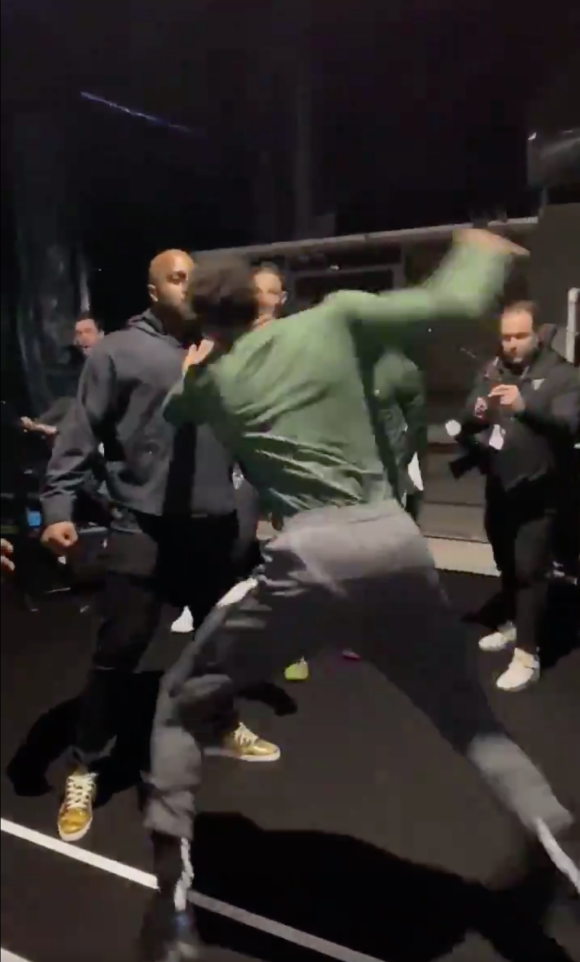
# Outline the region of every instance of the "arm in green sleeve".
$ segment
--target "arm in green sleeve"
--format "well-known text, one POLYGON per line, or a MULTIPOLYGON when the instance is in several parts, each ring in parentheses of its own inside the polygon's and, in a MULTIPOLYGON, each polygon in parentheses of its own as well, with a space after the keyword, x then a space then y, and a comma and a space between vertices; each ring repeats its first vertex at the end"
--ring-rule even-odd
POLYGON ((405 290, 388 292, 378 295, 356 291, 340 291, 326 300, 325 306, 352 327, 357 339, 372 343, 376 352, 390 343, 396 344, 406 327, 415 324, 433 322, 440 319, 476 319, 492 307, 497 296, 501 293, 514 255, 510 250, 482 245, 472 240, 464 240, 457 243, 436 272, 421 286, 405 290))

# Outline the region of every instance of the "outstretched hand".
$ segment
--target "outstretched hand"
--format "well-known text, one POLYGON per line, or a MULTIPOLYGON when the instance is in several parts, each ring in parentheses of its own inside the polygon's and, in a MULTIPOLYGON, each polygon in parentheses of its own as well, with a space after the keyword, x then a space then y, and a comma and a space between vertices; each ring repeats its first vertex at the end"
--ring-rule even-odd
POLYGON ((458 240, 476 245, 480 247, 520 257, 525 257, 529 256, 529 251, 525 248, 504 237, 487 230, 476 228, 462 228, 455 233, 458 240))
POLYGON ((211 353, 215 346, 215 342, 209 338, 205 338, 197 345, 192 345, 189 350, 183 363, 182 370, 184 374, 192 366, 200 365, 211 353))
POLYGON ((25 416, 20 419, 20 424, 24 431, 40 434, 46 436, 53 436, 57 434, 57 427, 50 425, 46 425, 40 422, 32 420, 31 418, 25 416))
POLYGON ((489 394, 489 399, 496 399, 500 406, 512 412, 516 413, 524 411, 525 403, 519 389, 516 385, 502 385, 501 384, 493 387, 489 394))

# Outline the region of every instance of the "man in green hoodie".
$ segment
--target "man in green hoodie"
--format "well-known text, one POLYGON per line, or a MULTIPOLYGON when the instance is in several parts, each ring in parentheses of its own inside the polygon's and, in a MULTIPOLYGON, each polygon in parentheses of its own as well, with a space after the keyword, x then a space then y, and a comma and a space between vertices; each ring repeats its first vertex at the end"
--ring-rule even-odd
POLYGON ((233 589, 216 607, 162 684, 152 739, 150 786, 145 822, 152 835, 158 889, 143 929, 143 957, 158 962, 194 958, 199 944, 186 895, 193 875, 188 846, 193 835, 195 794, 200 778, 199 736, 222 702, 238 691, 276 676, 285 666, 324 647, 354 648, 404 691, 456 750, 472 763, 495 794, 580 889, 580 872, 567 852, 568 834, 575 825, 540 773, 495 719, 478 681, 473 649, 443 594, 431 556, 417 528, 392 495, 379 454, 370 408, 376 364, 409 327, 451 318, 476 321, 501 292, 513 257, 524 252, 509 242, 483 231, 466 231, 438 272, 421 287, 378 296, 358 291, 337 292, 313 309, 269 325, 257 323, 256 287, 250 266, 238 259, 209 258, 194 271, 192 303, 207 339, 189 355, 189 369, 168 400, 166 416, 176 424, 205 420, 233 453, 258 493, 266 513, 283 520, 283 529, 266 547, 261 573, 233 589))

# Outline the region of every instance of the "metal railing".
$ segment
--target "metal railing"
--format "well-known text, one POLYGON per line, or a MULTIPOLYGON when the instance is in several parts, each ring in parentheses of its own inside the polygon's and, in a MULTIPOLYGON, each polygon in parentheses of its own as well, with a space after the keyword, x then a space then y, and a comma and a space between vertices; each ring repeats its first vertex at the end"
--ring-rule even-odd
POLYGON ((566 356, 567 360, 574 364, 576 360, 577 350, 578 326, 578 319, 580 292, 578 288, 568 290, 567 309, 566 342, 566 356))
MULTIPOLYGON (((473 223, 463 223, 419 228, 339 236, 327 238, 318 238, 253 245, 244 247, 226 248, 210 251, 197 251, 198 255, 214 253, 225 255, 235 254, 250 258, 261 258, 290 257, 313 253, 336 252, 373 245, 390 246, 396 247, 450 240, 456 231, 473 227, 473 223)), ((538 217, 530 217, 499 221, 494 221, 487 225, 491 228, 504 228, 510 235, 520 237, 531 233, 538 225, 538 217)))

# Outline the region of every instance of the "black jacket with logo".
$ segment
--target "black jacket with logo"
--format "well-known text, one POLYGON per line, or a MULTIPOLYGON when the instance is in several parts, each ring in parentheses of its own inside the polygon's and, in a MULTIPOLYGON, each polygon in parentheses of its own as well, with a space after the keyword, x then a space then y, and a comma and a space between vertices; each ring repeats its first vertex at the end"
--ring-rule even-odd
POLYGON ((574 445, 578 440, 580 432, 580 372, 549 347, 541 344, 526 368, 519 370, 498 357, 481 372, 466 403, 462 419, 462 426, 465 438, 477 436, 481 464, 491 481, 505 491, 515 491, 520 485, 549 484, 555 490, 568 481, 574 485, 575 461, 574 445), (481 421, 472 416, 477 397, 486 398, 494 384, 517 384, 526 406, 521 413, 497 415, 497 420, 501 430, 503 443, 499 449, 493 446, 493 419, 481 421))
POLYGON ((107 336, 94 347, 84 365, 75 399, 60 426, 47 471, 42 500, 45 524, 71 520, 75 496, 83 483, 99 446, 103 446, 107 487, 113 502, 125 509, 155 516, 185 517, 226 515, 235 511, 231 459, 208 427, 189 425, 177 430, 166 421, 161 410, 167 394, 180 378, 185 349, 177 340, 165 333, 159 321, 150 310, 130 321, 124 329, 107 336))

